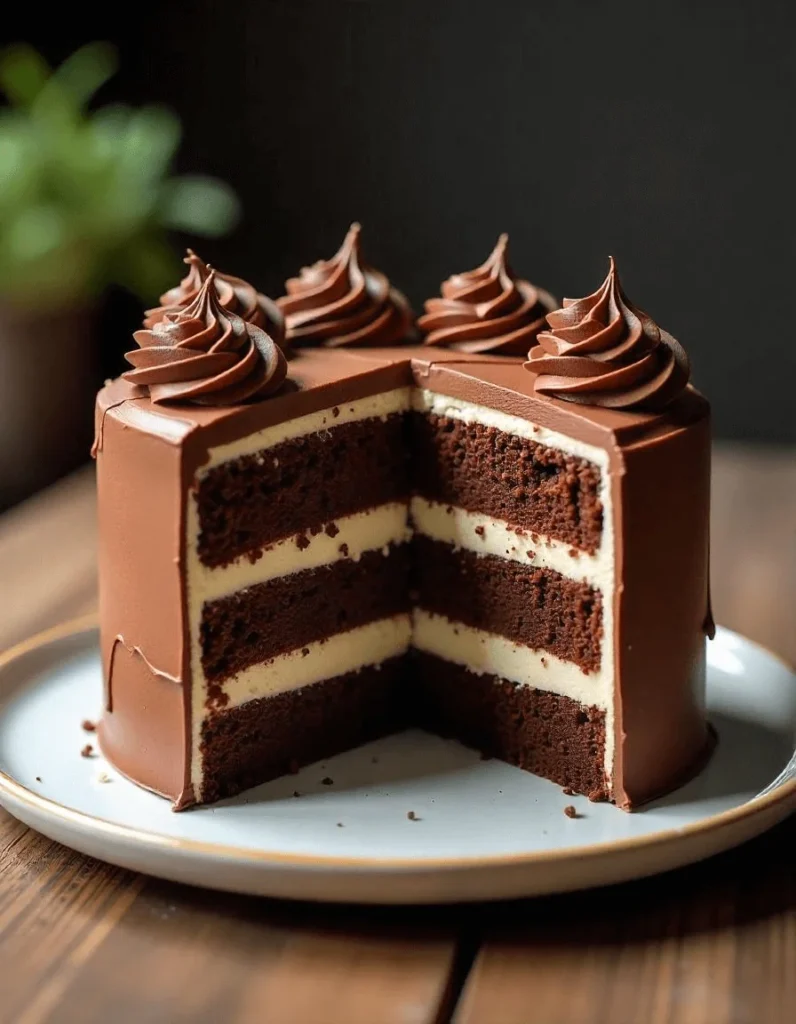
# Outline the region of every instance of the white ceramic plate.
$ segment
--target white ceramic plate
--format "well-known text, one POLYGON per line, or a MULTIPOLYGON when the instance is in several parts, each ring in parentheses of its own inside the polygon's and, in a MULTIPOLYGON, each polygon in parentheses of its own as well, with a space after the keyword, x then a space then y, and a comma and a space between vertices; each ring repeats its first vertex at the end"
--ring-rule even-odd
POLYGON ((81 748, 93 739, 80 724, 100 714, 102 684, 95 624, 82 622, 43 635, 0 658, 0 801, 11 813, 40 832, 79 851, 131 869, 202 886, 298 899, 393 903, 440 902, 526 896, 617 882, 680 866, 738 844, 775 824, 796 807, 796 780, 783 775, 796 741, 796 676, 773 655, 732 632, 721 630, 709 649, 708 693, 711 718, 721 738, 715 756, 701 775, 679 791, 634 814, 564 794, 559 787, 494 760, 486 761, 460 745, 417 732, 400 734, 312 766, 219 805, 175 815, 167 802, 125 781, 99 757, 81 758, 81 748), (581 815, 571 820, 563 811, 571 803, 581 815))

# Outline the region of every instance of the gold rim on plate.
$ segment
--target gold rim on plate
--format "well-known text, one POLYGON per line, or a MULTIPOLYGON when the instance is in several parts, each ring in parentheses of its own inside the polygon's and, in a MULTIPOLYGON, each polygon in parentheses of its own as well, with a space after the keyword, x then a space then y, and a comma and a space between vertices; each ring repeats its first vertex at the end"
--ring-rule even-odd
MULTIPOLYGON (((358 870, 449 871, 497 868, 548 863, 552 854, 558 862, 587 861, 660 847, 732 828, 741 821, 762 815, 780 803, 796 805, 796 779, 789 780, 767 795, 755 797, 740 806, 687 825, 633 838, 585 845, 562 850, 450 858, 350 857, 322 856, 255 849, 174 837, 111 822, 106 819, 68 808, 27 788, 0 769, 0 792, 36 812, 48 814, 71 826, 79 826, 154 848, 257 864, 276 863, 280 865, 323 869, 346 868, 358 870)), ((41 632, 0 654, 0 674, 27 655, 48 645, 98 628, 98 616, 93 614, 74 619, 41 632)), ((792 674, 795 670, 780 656, 754 641, 745 640, 778 662, 792 674)))

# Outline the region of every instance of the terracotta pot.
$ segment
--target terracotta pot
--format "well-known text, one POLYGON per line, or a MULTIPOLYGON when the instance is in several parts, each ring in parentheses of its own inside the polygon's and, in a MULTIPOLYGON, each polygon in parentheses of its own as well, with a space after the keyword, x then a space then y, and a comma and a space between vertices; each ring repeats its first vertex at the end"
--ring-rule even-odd
POLYGON ((97 381, 97 353, 94 310, 81 309, 44 313, 0 305, 0 510, 8 507, 54 480, 88 458, 93 428, 93 399, 97 381))

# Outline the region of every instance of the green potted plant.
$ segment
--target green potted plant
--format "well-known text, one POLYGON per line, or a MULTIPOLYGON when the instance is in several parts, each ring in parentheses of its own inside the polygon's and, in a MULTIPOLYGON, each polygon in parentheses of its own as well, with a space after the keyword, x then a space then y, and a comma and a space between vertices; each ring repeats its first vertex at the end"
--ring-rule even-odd
POLYGON ((0 53, 0 87, 9 103, 0 110, 0 509, 72 466, 85 444, 85 423, 90 420, 97 365, 94 312, 109 285, 122 285, 148 303, 174 280, 180 263, 167 238, 170 229, 210 236, 225 233, 238 217, 237 200, 227 185, 205 176, 173 176, 170 167, 180 139, 180 122, 171 111, 154 105, 136 109, 115 105, 88 110, 93 95, 116 71, 115 53, 108 44, 94 43, 83 46, 54 71, 32 48, 19 44, 0 53))

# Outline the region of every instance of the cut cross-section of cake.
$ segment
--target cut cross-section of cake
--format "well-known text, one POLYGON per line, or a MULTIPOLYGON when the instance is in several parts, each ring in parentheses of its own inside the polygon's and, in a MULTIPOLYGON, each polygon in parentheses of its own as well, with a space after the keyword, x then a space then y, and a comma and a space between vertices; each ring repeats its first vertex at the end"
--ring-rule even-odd
POLYGON ((607 797, 614 747, 604 739, 613 730, 613 603, 615 586, 614 521, 606 450, 541 427, 529 419, 427 390, 415 392, 414 459, 416 490, 411 506, 415 540, 418 605, 414 614, 414 643, 423 669, 421 695, 427 725, 581 792, 607 797))
MULTIPOLYGON (((100 522, 101 634, 107 698, 99 735, 103 752, 123 773, 182 807, 223 797, 402 727, 417 723, 581 792, 631 808, 672 787, 698 768, 712 744, 704 713, 704 637, 711 629, 707 593, 709 430, 708 404, 688 384, 681 348, 624 299, 613 268, 601 291, 548 316, 552 331, 540 332, 534 303, 501 302, 496 289, 527 297, 532 286, 514 287, 503 244, 498 256, 479 269, 488 300, 464 312, 468 338, 480 316, 478 353, 440 345, 341 350, 323 312, 324 329, 289 362, 263 330, 225 307, 210 271, 194 301, 172 309, 137 338, 145 355, 130 354, 136 369, 104 388, 98 399, 96 445, 100 522), (528 361, 505 355, 504 329, 522 333, 524 317, 534 346, 528 361)), ((392 292, 383 276, 366 269, 378 286, 371 306, 354 251, 356 230, 339 257, 318 269, 301 301, 286 307, 288 337, 296 308, 326 307, 353 289, 365 321, 392 292)))
POLYGON ((373 737, 391 729, 399 658, 406 653, 410 639, 406 455, 403 443, 403 416, 409 405, 409 389, 406 385, 373 395, 349 397, 350 389, 340 382, 334 405, 269 426, 243 438, 207 449, 207 460, 197 472, 188 506, 186 573, 193 687, 192 787, 208 800, 373 737))

